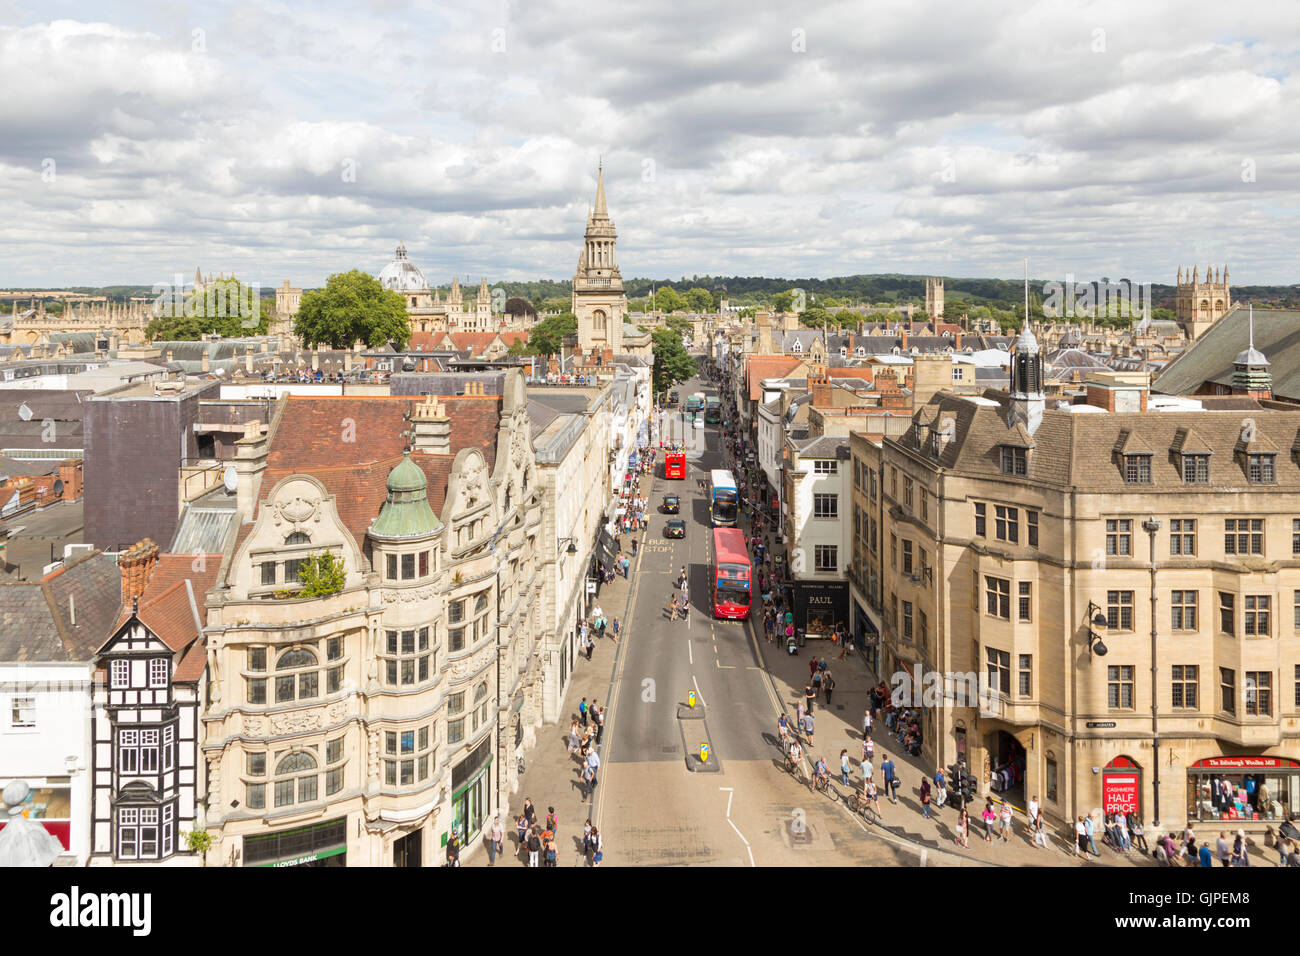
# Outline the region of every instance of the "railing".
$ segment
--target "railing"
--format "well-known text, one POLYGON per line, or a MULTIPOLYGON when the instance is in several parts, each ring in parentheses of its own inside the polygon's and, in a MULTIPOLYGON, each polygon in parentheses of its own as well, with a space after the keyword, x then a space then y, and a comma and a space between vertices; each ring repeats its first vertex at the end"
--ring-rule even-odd
POLYGON ((180 505, 200 496, 223 482, 223 476, 226 462, 213 459, 183 459, 180 468, 180 505))

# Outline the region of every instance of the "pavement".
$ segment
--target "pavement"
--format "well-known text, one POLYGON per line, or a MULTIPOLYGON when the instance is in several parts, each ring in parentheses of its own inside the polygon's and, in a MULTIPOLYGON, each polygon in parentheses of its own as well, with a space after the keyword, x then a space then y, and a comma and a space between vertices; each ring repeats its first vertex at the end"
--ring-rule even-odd
MULTIPOLYGON (((828 652, 836 682, 832 706, 816 705, 816 746, 804 748, 808 757, 826 756, 836 793, 847 795, 838 774, 840 749, 848 749, 853 769, 850 786, 860 789, 861 717, 877 677, 859 652, 839 662, 839 646, 812 641, 791 657, 779 643, 769 644, 751 622, 714 621, 710 612, 711 539, 707 503, 695 484, 711 467, 724 467, 719 428, 708 428, 706 449, 689 453, 686 482, 643 476, 640 491, 651 498, 651 526, 640 534, 630 577, 602 586, 598 599, 607 616, 624 622, 622 642, 600 639, 590 662, 580 657, 565 700, 565 713, 576 714, 579 699, 598 700, 608 708, 598 786, 590 799, 582 798, 577 759, 567 754, 568 719, 542 728, 506 817, 506 865, 524 865, 514 843, 513 819, 528 796, 542 819, 551 805, 559 816, 560 866, 588 865, 581 846, 583 822, 591 818, 603 834, 606 865, 693 865, 794 866, 831 865, 1081 866, 1064 834, 1049 833, 1049 849, 1034 847, 1020 811, 1009 842, 984 843, 977 800, 968 850, 954 844, 955 809, 939 808, 928 821, 920 813, 919 782, 936 769, 891 748, 895 738, 876 728, 876 783, 883 790, 879 767, 884 752, 891 756, 903 783, 897 804, 881 799, 881 820, 870 822, 786 773, 776 736, 776 716, 784 708, 792 723, 808 677, 808 658, 828 652), (679 493, 688 530, 685 540, 665 540, 658 506, 668 491, 679 493), (692 607, 688 621, 669 621, 666 608, 681 565, 687 565, 692 607), (695 772, 700 743, 709 743, 713 772, 695 772), (694 691, 702 716, 684 710, 688 694, 694 691)), ((1116 854, 1100 844, 1102 865, 1154 865, 1139 853, 1116 854)), ((677 387, 682 396, 710 388, 696 380, 677 387)))

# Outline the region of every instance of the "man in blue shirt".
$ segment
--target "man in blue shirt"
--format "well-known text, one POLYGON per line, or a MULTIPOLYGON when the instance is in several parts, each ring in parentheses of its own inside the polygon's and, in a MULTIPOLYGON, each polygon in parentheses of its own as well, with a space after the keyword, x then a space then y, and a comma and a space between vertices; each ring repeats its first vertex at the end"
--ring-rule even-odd
POLYGON ((1213 857, 1208 844, 1202 844, 1198 852, 1200 868, 1211 868, 1213 864, 1213 857))
POLYGON ((942 807, 946 801, 947 794, 946 785, 946 780, 942 768, 938 768, 935 773, 934 782, 936 793, 935 806, 942 807))
POLYGON ((890 796, 891 802, 897 804, 895 768, 893 763, 885 754, 884 759, 881 765, 882 774, 886 789, 890 796))

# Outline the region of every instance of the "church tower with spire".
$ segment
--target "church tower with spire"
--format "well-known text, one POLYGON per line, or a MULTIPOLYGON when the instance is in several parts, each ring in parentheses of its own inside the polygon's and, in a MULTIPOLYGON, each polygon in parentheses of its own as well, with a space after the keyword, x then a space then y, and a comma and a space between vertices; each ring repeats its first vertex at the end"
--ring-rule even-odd
POLYGON ((620 272, 616 260, 616 230, 607 210, 602 167, 598 171, 598 180, 594 207, 587 217, 584 246, 572 284, 572 310, 578 321, 579 346, 585 355, 595 349, 617 353, 623 351, 623 325, 627 310, 627 302, 620 272))

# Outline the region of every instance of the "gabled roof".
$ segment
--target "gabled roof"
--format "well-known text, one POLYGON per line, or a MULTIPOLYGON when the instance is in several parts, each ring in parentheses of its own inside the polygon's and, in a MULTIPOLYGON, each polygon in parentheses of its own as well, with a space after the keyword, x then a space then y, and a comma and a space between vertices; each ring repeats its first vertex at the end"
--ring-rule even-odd
POLYGON ((120 607, 120 574, 115 560, 97 551, 77 558, 38 582, 0 580, 0 660, 10 662, 33 661, 89 661, 111 627, 120 607))
MULTIPOLYGON (((139 602, 138 620, 142 623, 177 655, 173 679, 177 682, 193 682, 202 675, 205 659, 201 628, 206 621, 205 597, 207 592, 215 584, 223 555, 164 554, 159 557, 139 602)), ((131 610, 125 607, 114 633, 131 618, 131 610)))
MULTIPOLYGON (((1249 346, 1248 309, 1237 305, 1164 368, 1152 384, 1152 389, 1166 394, 1192 395, 1207 382, 1231 386, 1235 357, 1249 346)), ((1273 396, 1291 401, 1300 401, 1300 311, 1262 309, 1254 315, 1254 347, 1266 356, 1271 365, 1273 396)))
POLYGON ((748 397, 752 401, 759 401, 762 396, 761 383, 763 379, 786 377, 803 363, 804 359, 798 356, 776 355, 767 356, 757 355, 746 356, 745 371, 748 397))

